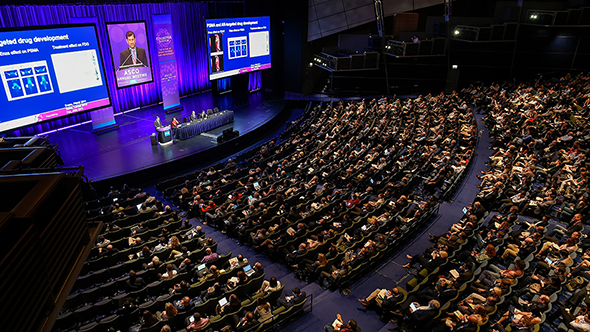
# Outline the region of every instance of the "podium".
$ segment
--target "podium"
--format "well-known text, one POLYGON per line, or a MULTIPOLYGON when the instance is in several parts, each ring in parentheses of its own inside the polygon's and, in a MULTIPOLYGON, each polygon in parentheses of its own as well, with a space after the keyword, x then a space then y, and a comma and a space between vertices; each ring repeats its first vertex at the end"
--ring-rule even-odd
POLYGON ((158 138, 158 142, 160 145, 164 145, 171 144, 172 142, 172 136, 171 129, 170 125, 167 126, 159 128, 156 129, 158 138))

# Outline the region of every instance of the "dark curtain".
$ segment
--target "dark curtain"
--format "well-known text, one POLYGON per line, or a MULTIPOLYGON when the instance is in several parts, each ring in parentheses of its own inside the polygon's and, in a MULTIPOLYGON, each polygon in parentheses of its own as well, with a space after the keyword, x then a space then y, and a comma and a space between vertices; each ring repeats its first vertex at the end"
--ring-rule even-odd
POLYGON ((262 88, 262 73, 261 71, 257 71, 255 72, 250 72, 249 75, 248 91, 251 92, 259 90, 262 88))

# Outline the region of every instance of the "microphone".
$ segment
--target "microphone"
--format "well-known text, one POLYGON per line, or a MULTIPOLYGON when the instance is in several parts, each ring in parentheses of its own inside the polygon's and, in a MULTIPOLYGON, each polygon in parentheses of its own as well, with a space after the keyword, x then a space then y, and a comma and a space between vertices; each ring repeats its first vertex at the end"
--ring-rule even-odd
POLYGON ((123 65, 124 67, 124 65, 127 61, 132 55, 132 53, 131 51, 129 55, 122 63, 122 65, 121 63, 117 70, 118 71, 120 70, 123 65))
POLYGON ((136 60, 138 61, 138 63, 145 67, 149 67, 147 65, 142 62, 139 58, 138 56, 136 60))

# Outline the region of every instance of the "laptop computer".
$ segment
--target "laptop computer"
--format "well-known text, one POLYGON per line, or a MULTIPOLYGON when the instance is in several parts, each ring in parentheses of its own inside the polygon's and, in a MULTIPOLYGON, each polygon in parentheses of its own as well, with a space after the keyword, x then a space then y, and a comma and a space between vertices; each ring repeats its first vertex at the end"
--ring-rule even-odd
POLYGON ((258 182, 255 182, 253 185, 255 190, 259 190, 260 188, 260 186, 258 182))
POLYGON ((137 210, 141 210, 142 204, 142 203, 138 204, 137 204, 136 208, 137 206, 137 210))
POLYGON ((204 276, 207 272, 206 264, 200 264, 197 268, 197 275, 200 277, 204 276))
POLYGON ((256 272, 255 271, 250 265, 248 265, 244 267, 244 271, 247 276, 249 277, 256 272))
POLYGON ((222 307, 226 304, 228 303, 226 298, 224 297, 222 298, 218 301, 218 302, 220 306, 221 307, 222 307))

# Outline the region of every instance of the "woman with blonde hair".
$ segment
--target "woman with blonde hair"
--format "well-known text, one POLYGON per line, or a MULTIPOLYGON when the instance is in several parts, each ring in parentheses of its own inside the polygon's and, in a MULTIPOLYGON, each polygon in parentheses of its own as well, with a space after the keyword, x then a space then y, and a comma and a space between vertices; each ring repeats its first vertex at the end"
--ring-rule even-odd
POLYGON ((177 315, 177 310, 173 305, 172 303, 168 302, 165 305, 165 309, 162 313, 162 318, 165 319, 169 319, 177 315))
POLYGON ((316 261, 315 262, 308 259, 302 259, 300 263, 293 266, 297 269, 296 273, 302 278, 308 279, 308 278, 317 268, 321 267, 325 267, 327 264, 327 259, 323 253, 319 253, 316 261))
POLYGON ((173 249, 172 250, 170 254, 169 259, 170 259, 176 256, 177 255, 181 254, 181 251, 178 251, 181 249, 181 245, 179 240, 176 236, 172 236, 169 241, 169 248, 173 249))
POLYGON ((158 256, 155 256, 151 259, 153 260, 149 263, 148 263, 146 267, 148 268, 153 267, 153 268, 158 267, 161 263, 158 256))

